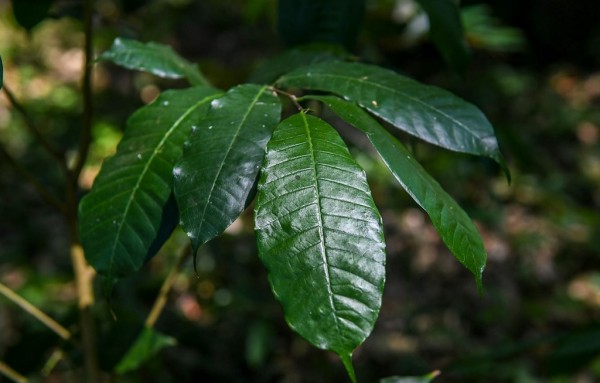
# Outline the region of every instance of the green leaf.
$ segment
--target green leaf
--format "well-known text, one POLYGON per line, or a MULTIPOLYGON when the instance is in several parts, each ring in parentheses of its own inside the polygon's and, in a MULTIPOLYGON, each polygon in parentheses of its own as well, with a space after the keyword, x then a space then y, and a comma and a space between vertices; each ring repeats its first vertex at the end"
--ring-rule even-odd
POLYGON ((404 145, 388 132, 375 120, 357 105, 332 96, 309 97, 323 102, 345 121, 364 132, 380 155, 387 167, 402 186, 421 207, 427 212, 440 236, 452 253, 475 277, 478 288, 482 290, 482 275, 486 262, 486 254, 481 237, 472 221, 460 206, 443 189, 435 179, 417 162, 404 145))
POLYGON ((12 0, 12 8, 14 16, 18 24, 24 28, 29 32, 47 17, 54 0, 12 0))
POLYGON ((479 4, 463 8, 461 14, 462 19, 469 41, 474 48, 485 49, 497 52, 518 52, 524 50, 526 43, 523 32, 519 29, 503 25, 501 21, 493 17, 490 7, 484 4, 479 4))
POLYGON ((281 105, 278 97, 271 92, 268 87, 246 84, 232 89, 223 97, 212 101, 210 109, 206 116, 191 134, 181 159, 174 169, 175 182, 174 189, 180 212, 181 224, 191 241, 195 253, 200 246, 221 233, 241 214, 245 207, 263 159, 265 148, 274 128, 280 119, 281 105))
POLYGON ((417 377, 402 377, 396 376, 384 378, 380 380, 380 383, 429 383, 433 381, 436 377, 440 375, 440 372, 437 370, 423 376, 417 377))
POLYGON ((380 67, 358 63, 329 62, 301 68, 281 77, 278 83, 288 87, 296 87, 331 92, 353 101, 394 126, 430 143, 455 151, 490 157, 498 162, 509 177, 509 172, 501 155, 492 126, 480 110, 471 104, 440 88, 428 86, 380 67))
POLYGON ((181 78, 185 78, 193 85, 210 85, 204 77, 195 64, 193 64, 181 57, 168 46, 152 42, 144 43, 134 40, 122 38, 116 38, 113 43, 110 49, 104 52, 99 58, 101 60, 107 60, 129 69, 145 71, 160 77, 177 79, 181 78))
POLYGON ((2 58, 0 55, 0 89, 2 89, 3 83, 4 70, 2 58))
POLYGON ((288 46, 292 46, 317 42, 339 44, 350 50, 354 49, 364 14, 366 0, 279 0, 279 32, 288 46))
POLYGON ((466 71, 470 54, 462 24, 459 8, 455 2, 451 0, 417 0, 428 16, 430 24, 430 36, 445 60, 453 69, 463 74, 466 71))
POLYGON ((206 113, 210 101, 218 95, 218 91, 211 88, 202 87, 164 92, 152 103, 140 109, 129 118, 124 136, 117 148, 117 152, 113 157, 106 159, 92 189, 82 200, 79 207, 79 216, 81 224, 80 235, 88 261, 101 274, 106 276, 108 281, 131 274, 142 266, 150 248, 158 235, 164 208, 171 193, 173 181, 173 165, 181 156, 183 144, 193 126, 199 123, 206 113))
POLYGON ((380 216, 372 199, 364 172, 350 155, 344 143, 333 128, 318 118, 300 113, 285 120, 276 129, 267 147, 267 154, 259 182, 255 218, 259 255, 268 271, 270 284, 276 298, 281 302, 288 325, 318 348, 334 351, 341 357, 351 377, 353 373, 350 361, 352 351, 366 339, 372 329, 380 308, 385 276, 385 244, 380 216))
POLYGON ((175 339, 169 336, 164 335, 150 327, 144 327, 142 331, 125 355, 123 357, 115 368, 115 372, 118 374, 123 374, 130 371, 135 370, 165 347, 173 346, 177 343, 175 339))
POLYGON ((175 198, 172 192, 163 208, 163 212, 156 236, 149 249, 146 255, 144 262, 145 263, 155 256, 172 234, 179 222, 179 213, 175 198))
POLYGON ((268 61, 257 70, 250 78, 250 82, 262 84, 272 83, 282 75, 293 70, 306 65, 311 65, 322 62, 348 59, 350 56, 341 46, 329 44, 311 44, 288 50, 268 61))

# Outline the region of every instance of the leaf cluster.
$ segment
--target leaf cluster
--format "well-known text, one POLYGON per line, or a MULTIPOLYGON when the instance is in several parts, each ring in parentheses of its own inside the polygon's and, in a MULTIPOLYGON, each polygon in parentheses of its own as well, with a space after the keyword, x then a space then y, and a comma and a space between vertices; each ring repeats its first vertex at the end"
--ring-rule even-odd
POLYGON ((382 222, 363 172, 333 126, 301 105, 306 101, 319 101, 348 123, 365 134, 395 179, 427 213, 451 252, 473 274, 479 288, 486 258, 481 238, 470 218, 425 170, 391 132, 398 129, 429 143, 454 151, 489 157, 506 169, 491 124, 475 106, 439 88, 427 86, 383 68, 344 60, 350 56, 325 53, 321 50, 290 51, 269 63, 271 69, 256 77, 255 84, 243 84, 225 91, 211 87, 198 69, 164 45, 119 39, 100 57, 131 69, 143 70, 159 76, 187 79, 193 87, 165 92, 131 116, 115 155, 105 161, 92 189, 80 202, 81 239, 89 262, 106 280, 108 285, 139 270, 153 256, 178 223, 184 229, 196 254, 198 248, 220 234, 255 200, 255 225, 259 256, 267 270, 272 291, 281 304, 289 326, 317 347, 337 352, 355 382, 351 353, 371 333, 379 312, 385 280, 385 243, 382 222), (297 112, 283 119, 283 102, 287 98, 298 108, 297 112), (289 60, 301 54, 310 64, 289 60))

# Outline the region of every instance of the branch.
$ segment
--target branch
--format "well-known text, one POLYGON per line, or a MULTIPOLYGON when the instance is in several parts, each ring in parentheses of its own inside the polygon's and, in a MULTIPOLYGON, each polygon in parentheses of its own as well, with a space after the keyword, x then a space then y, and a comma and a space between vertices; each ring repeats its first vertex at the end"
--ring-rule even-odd
POLYGON ((66 340, 70 339, 71 335, 69 331, 53 319, 36 307, 27 301, 2 283, 0 283, 0 293, 23 309, 25 311, 34 317, 63 339, 66 340))
POLYGON ((25 109, 16 98, 6 85, 7 84, 3 84, 3 89, 6 94, 9 101, 14 108, 16 110, 20 113, 23 118, 25 125, 30 132, 35 138, 38 143, 62 166, 65 166, 65 158, 64 153, 58 150, 51 145, 44 137, 37 128, 33 120, 29 115, 25 109))
POLYGON ((184 261, 190 250, 190 246, 188 244, 182 251, 162 285, 158 295, 148 316, 145 322, 145 326, 150 328, 154 326, 166 304, 168 294, 175 281, 175 279, 184 261))
POLYGON ((92 79, 93 57, 93 0, 86 0, 84 3, 84 33, 85 37, 84 50, 84 63, 82 81, 83 111, 82 126, 82 131, 77 155, 74 166, 72 170, 72 182, 76 183, 87 159, 91 142, 91 135, 93 115, 93 90, 92 79))
POLYGON ((1 144, 0 146, 0 153, 5 156, 9 164, 19 173, 25 178, 36 191, 45 202, 54 207, 61 213, 66 213, 66 208, 64 203, 50 193, 46 187, 39 182, 36 177, 14 159, 6 150, 1 144))
POLYGON ((4 362, 0 361, 0 374, 17 383, 28 383, 28 379, 24 376, 20 374, 4 363, 4 362))

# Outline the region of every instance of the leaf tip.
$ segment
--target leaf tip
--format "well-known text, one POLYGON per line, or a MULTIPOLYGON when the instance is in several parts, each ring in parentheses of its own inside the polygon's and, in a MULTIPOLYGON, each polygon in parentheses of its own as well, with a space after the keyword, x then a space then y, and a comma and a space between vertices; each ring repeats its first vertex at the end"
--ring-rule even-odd
POLYGON ((484 288, 482 278, 482 273, 480 272, 475 276, 478 293, 479 293, 480 297, 482 297, 484 293, 484 288))
POLYGON ((343 354, 338 354, 347 372, 350 379, 351 379, 352 383, 357 383, 356 377, 352 362, 352 354, 350 353, 345 353, 343 354))

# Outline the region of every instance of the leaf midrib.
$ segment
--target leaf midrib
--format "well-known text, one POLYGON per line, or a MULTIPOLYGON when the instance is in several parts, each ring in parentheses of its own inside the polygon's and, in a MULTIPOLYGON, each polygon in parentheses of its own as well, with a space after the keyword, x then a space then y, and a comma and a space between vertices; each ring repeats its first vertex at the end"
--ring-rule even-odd
MULTIPOLYGON (((247 109, 242 119, 238 125, 234 135, 233 135, 228 147, 218 169, 213 182, 201 214, 202 219, 199 226, 198 231, 200 233, 202 232, 202 228, 205 221, 205 216, 206 210, 209 204, 212 197, 212 194, 219 178, 223 168, 228 156, 232 149, 233 145, 248 117, 257 102, 262 95, 266 90, 268 86, 263 86, 254 98, 247 109)), ((196 246, 200 246, 203 244, 200 243, 196 246)))
MULTIPOLYGON (((376 87, 389 91, 419 104, 426 108, 438 113, 447 118, 451 121, 462 127, 473 136, 481 140, 488 139, 494 135, 489 135, 481 137, 473 132, 471 128, 435 107, 417 98, 412 97, 405 93, 400 92, 393 88, 388 87, 384 85, 370 81, 360 80, 355 77, 340 75, 321 73, 313 73, 310 77, 314 77, 318 76, 335 78, 347 81, 360 83, 364 83, 366 82, 376 87)), ((298 76, 283 76, 283 83, 287 77, 287 79, 303 78, 307 76, 296 75, 298 76)), ((365 106, 367 109, 372 110, 369 106, 365 106)), ((339 92, 333 92, 339 94, 339 92)))
MULTIPOLYGON (((172 127, 166 132, 160 142, 156 146, 139 176, 128 200, 122 215, 113 244, 110 255, 108 276, 112 276, 112 270, 116 253, 116 249, 117 245, 120 241, 121 233, 123 228, 131 206, 140 188, 141 183, 155 157, 163 150, 158 150, 163 147, 167 140, 176 130, 186 118, 198 108, 209 100, 215 97, 213 96, 209 96, 204 98, 186 110, 186 111, 180 118, 176 120, 172 127)), ((135 267, 131 257, 127 257, 128 261, 135 267)))
MULTIPOLYGON (((316 159, 314 155, 315 151, 314 150, 309 126, 305 113, 301 113, 303 120, 308 142, 312 168, 314 177, 314 181, 317 201, 316 202, 318 225, 318 229, 320 240, 320 252, 323 263, 329 301, 332 312, 337 312, 333 298, 334 294, 331 285, 331 279, 329 267, 329 261, 326 256, 325 235, 323 230, 324 226, 323 221, 323 216, 321 204, 319 180, 317 174, 316 159)), ((339 320, 337 315, 333 315, 335 322, 336 328, 339 329, 339 320)))

